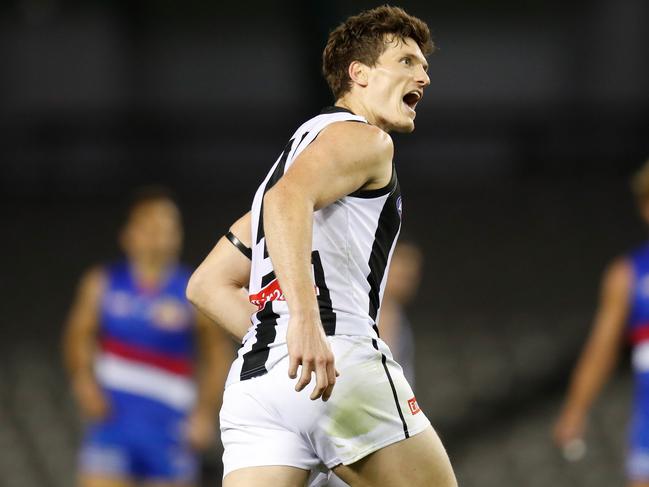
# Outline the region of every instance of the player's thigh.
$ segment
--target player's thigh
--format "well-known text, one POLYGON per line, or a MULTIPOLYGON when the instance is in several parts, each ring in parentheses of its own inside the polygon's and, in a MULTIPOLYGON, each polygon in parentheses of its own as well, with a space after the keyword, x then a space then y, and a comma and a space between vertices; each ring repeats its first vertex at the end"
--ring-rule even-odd
POLYGON ((299 468, 287 466, 260 466, 258 467, 250 467, 238 469, 231 472, 226 475, 223 481, 223 487, 256 487, 260 486, 285 487, 304 487, 309 476, 309 472, 299 468))
POLYGON ((629 487, 649 487, 649 481, 631 481, 633 482, 629 483, 629 487))
POLYGON ((348 466, 340 465, 333 469, 336 474, 353 487, 457 487, 457 483, 447 454, 439 438, 431 426, 423 431, 405 440, 387 446, 348 466))
POLYGON ((135 487, 135 483, 129 479, 114 478, 92 474, 81 474, 78 478, 78 483, 79 487, 135 487))

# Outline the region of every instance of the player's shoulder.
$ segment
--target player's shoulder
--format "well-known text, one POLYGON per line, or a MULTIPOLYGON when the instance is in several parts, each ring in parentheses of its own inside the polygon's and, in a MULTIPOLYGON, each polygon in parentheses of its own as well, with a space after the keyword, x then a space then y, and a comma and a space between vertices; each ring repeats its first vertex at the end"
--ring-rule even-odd
POLYGON ((626 289, 629 287, 633 279, 634 267, 633 258, 628 255, 622 255, 613 259, 607 266, 604 272, 603 279, 603 283, 606 288, 619 290, 626 289))
POLYGON ((108 279, 108 271, 106 265, 95 265, 85 270, 80 279, 79 284, 79 289, 81 293, 91 295, 98 295, 102 293, 106 286, 108 279))
POLYGON ((337 147, 367 155, 391 155, 394 149, 393 142, 389 134, 377 127, 371 124, 346 120, 334 122, 327 126, 321 133, 318 138, 323 142, 330 142, 337 147))

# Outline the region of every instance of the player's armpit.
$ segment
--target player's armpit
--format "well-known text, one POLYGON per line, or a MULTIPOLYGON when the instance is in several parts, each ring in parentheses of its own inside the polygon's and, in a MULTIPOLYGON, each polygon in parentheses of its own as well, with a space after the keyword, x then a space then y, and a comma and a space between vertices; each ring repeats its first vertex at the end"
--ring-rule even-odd
MULTIPOLYGON (((250 316, 256 309, 249 301, 246 289, 248 285, 251 263, 230 241, 222 237, 191 277, 186 291, 188 299, 201 311, 238 340, 242 339, 250 325, 250 316)), ((250 245, 250 214, 248 213, 234 224, 230 229, 246 246, 250 245)))
POLYGON ((266 201, 282 193, 304 198, 311 203, 315 210, 325 207, 339 199, 360 189, 378 189, 387 186, 392 178, 392 167, 393 145, 392 140, 388 134, 374 126, 356 122, 338 122, 332 124, 322 131, 318 136, 296 159, 276 185, 266 195, 266 201))

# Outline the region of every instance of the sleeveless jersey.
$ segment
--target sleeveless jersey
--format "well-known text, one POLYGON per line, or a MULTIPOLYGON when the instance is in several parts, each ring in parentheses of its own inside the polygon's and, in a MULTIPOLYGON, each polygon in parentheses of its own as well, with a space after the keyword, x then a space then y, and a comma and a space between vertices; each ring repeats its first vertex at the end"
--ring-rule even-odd
MULTIPOLYGON (((375 190, 359 190, 313 213, 312 277, 325 335, 345 335, 378 337, 377 322, 386 279, 386 271, 401 227, 401 196, 395 169, 387 187, 375 190)), ((283 175, 302 152, 326 127, 335 122, 348 121, 367 123, 365 119, 341 108, 332 106, 299 127, 257 191, 252 204, 252 260, 249 289, 250 301, 259 309, 251 318, 252 325, 245 338, 229 380, 244 380, 264 374, 286 354, 286 348, 277 346, 285 343, 289 316, 288 307, 276 277, 265 241, 263 219, 263 197, 283 175)))
POLYGON ((99 350, 95 366, 98 382, 111 398, 111 408, 119 412, 152 414, 170 409, 176 412, 186 412, 193 406, 195 399, 193 368, 195 344, 194 313, 184 294, 190 273, 181 267, 173 267, 160 287, 154 290, 142 289, 135 280, 128 263, 122 262, 106 268, 107 286, 100 307, 99 350))

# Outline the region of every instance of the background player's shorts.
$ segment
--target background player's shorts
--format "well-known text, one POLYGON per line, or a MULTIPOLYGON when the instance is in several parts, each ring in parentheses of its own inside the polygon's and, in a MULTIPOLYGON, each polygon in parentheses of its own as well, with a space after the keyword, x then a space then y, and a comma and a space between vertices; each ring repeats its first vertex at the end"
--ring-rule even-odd
POLYGON ((288 354, 265 375, 231 384, 226 388, 220 417, 222 438, 224 449, 224 476, 234 470, 247 467, 275 465, 293 466, 314 472, 342 464, 349 465, 386 446, 421 432, 429 426, 430 422, 419 408, 411 389, 385 343, 368 337, 338 335, 328 337, 336 359, 335 366, 340 373, 329 402, 309 400, 316 378, 300 394, 293 390, 298 379, 288 379, 288 354))
POLYGON ((86 433, 79 460, 81 473, 117 478, 178 483, 191 483, 196 480, 198 469, 198 460, 196 455, 181 437, 180 425, 176 422, 142 427, 146 422, 145 418, 137 423, 131 417, 129 421, 122 421, 111 419, 91 426, 86 433))
POLYGON ((631 422, 630 433, 630 442, 626 465, 627 475, 629 479, 642 482, 649 482, 649 414, 644 411, 636 411, 631 422))

